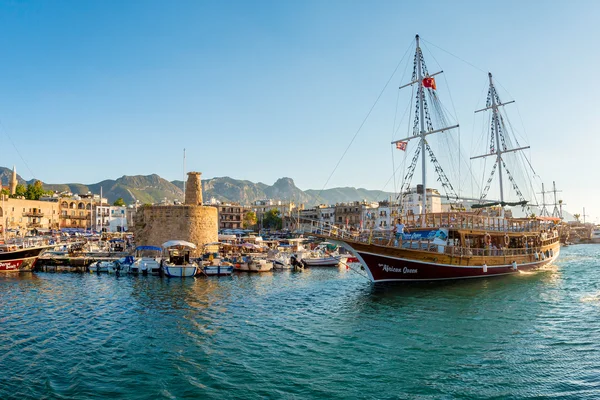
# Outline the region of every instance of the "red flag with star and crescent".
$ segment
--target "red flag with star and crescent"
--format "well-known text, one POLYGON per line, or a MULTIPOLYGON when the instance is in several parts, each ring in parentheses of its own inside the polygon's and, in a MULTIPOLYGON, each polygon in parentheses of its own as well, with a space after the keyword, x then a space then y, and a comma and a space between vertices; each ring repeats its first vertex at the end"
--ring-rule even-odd
POLYGON ((432 77, 425 77, 422 82, 424 87, 429 88, 436 90, 436 86, 435 79, 432 77))
POLYGON ((396 148, 403 151, 406 151, 407 145, 408 142, 404 141, 398 141, 400 142, 396 142, 396 148))

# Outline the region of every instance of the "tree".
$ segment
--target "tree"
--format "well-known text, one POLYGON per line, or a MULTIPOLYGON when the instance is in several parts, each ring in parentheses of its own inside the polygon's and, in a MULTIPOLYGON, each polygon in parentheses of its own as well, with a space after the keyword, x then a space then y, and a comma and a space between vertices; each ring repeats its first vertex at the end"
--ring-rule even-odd
POLYGON ((0 192, 0 194, 9 196, 10 194, 10 190, 6 188, 3 188, 0 192))
POLYGON ((122 207, 126 205, 123 199, 123 197, 122 199, 121 197, 116 200, 115 201, 113 204, 114 206, 118 206, 122 207))
POLYGON ((580 216, 582 215, 578 214, 573 214, 573 217, 577 220, 575 221, 580 222, 580 216))
POLYGON ((263 220, 263 228, 272 229, 281 229, 282 227, 282 220, 280 217, 280 212, 278 209, 274 208, 265 213, 263 220))
POLYGON ((25 194, 25 198, 29 200, 39 200, 41 196, 43 196, 46 192, 44 191, 42 182, 38 180, 37 180, 32 184, 28 185, 25 194))
POLYGON ((246 229, 256 225, 257 221, 257 219, 256 214, 252 211, 250 211, 244 214, 242 225, 246 229))
POLYGON ((19 197, 21 196, 24 197, 26 194, 27 188, 22 184, 17 184, 15 191, 15 195, 14 193, 13 197, 19 197))

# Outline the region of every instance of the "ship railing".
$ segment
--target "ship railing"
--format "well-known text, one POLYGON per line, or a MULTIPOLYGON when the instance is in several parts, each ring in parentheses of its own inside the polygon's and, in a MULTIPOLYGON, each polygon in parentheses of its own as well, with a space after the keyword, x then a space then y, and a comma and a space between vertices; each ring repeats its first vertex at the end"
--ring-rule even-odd
POLYGON ((540 221, 532 220, 507 219, 499 216, 483 216, 478 214, 465 212, 450 212, 446 213, 412 214, 399 217, 408 228, 438 228, 436 227, 459 229, 472 229, 501 232, 539 232, 542 228, 540 221))
POLYGON ((303 232, 307 234, 317 234, 334 239, 339 238, 369 244, 374 244, 378 245, 448 254, 455 256, 510 256, 517 255, 534 254, 540 251, 541 247, 548 246, 559 241, 559 235, 555 233, 551 233, 548 237, 540 239, 538 246, 533 247, 515 248, 505 248, 491 249, 464 247, 452 245, 439 244, 429 239, 409 239, 397 240, 393 232, 385 230, 370 230, 356 231, 348 230, 326 222, 318 220, 305 221, 303 224, 303 232))

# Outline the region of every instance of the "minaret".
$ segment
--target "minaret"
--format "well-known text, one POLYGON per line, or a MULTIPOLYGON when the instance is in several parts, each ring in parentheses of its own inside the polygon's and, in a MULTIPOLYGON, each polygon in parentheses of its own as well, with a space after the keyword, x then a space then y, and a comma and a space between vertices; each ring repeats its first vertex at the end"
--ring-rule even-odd
POLYGON ((203 201, 202 193, 201 176, 201 172, 189 172, 185 190, 185 205, 193 205, 195 206, 202 205, 203 201))
POLYGON ((17 167, 13 166, 12 177, 11 176, 10 187, 10 194, 15 196, 17 184, 18 183, 17 180, 16 168, 17 167))

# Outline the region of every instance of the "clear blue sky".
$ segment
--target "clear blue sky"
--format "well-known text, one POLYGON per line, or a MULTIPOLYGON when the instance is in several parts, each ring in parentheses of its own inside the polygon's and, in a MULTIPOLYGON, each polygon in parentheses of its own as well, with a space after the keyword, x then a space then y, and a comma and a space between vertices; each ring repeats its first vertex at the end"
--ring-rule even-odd
MULTIPOLYGON (((36 178, 48 183, 93 183, 126 175, 158 174, 167 180, 183 179, 182 152, 187 149, 187 170, 201 171, 204 178, 226 176, 271 184, 279 177, 292 177, 300 189, 321 189, 417 32, 425 41, 424 51, 431 71, 445 69, 439 91, 446 100, 449 86, 452 101, 446 104, 461 124, 461 141, 469 153, 481 134, 472 112, 485 101, 486 70, 492 70, 502 89, 503 100, 517 100, 517 105, 508 110, 514 124, 522 128, 539 181, 549 186, 555 180, 569 211, 579 214, 584 206, 591 221, 600 216, 600 188, 597 184, 599 78, 598 31, 599 2, 519 1, 487 2, 311 1, 0 1, 0 136, 4 157, 0 165, 16 168, 24 179, 36 178), (473 67, 439 48, 470 62, 473 67)), ((351 186, 394 191, 387 183, 392 169, 390 143, 397 90, 383 97, 326 186, 351 186)), ((401 71, 391 81, 390 88, 401 85, 401 71)))

